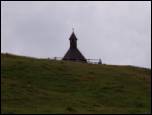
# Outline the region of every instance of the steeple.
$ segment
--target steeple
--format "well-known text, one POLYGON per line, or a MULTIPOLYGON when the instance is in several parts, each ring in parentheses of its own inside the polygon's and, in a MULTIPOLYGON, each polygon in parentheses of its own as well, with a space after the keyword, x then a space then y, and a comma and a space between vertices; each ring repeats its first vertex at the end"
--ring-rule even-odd
POLYGON ((70 41, 70 48, 77 48, 77 39, 75 35, 74 31, 73 31, 69 39, 70 41))

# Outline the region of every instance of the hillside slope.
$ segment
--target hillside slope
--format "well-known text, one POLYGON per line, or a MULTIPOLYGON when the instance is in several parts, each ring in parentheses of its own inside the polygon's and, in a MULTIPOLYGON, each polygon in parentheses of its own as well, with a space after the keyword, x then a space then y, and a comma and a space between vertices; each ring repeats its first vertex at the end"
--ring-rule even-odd
POLYGON ((101 65, 86 64, 75 62, 61 61, 57 61, 45 59, 37 59, 20 56, 11 55, 7 54, 1 54, 1 100, 2 108, 1 106, 2 113, 150 113, 150 104, 151 96, 150 98, 151 74, 151 70, 140 68, 128 66, 101 65))

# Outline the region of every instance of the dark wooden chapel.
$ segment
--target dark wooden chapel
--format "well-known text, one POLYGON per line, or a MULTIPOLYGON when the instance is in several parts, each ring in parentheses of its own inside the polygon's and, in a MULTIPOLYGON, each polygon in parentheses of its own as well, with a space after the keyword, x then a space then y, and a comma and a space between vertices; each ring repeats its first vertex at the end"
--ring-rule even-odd
POLYGON ((78 61, 83 62, 87 62, 86 58, 84 57, 77 47, 77 39, 75 35, 74 31, 73 31, 69 39, 70 41, 70 48, 69 49, 63 58, 63 60, 78 61))

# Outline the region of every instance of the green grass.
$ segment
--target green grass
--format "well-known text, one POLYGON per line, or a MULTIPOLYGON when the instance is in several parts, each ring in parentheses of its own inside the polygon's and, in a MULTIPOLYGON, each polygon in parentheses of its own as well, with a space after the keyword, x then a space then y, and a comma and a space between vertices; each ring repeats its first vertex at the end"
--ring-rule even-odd
POLYGON ((103 113, 108 114, 113 113, 117 114, 122 113, 136 114, 141 113, 151 113, 151 94, 151 70, 147 69, 129 66, 102 65, 87 64, 83 63, 64 61, 57 61, 45 59, 36 59, 22 56, 18 56, 7 54, 1 54, 1 109, 2 113, 9 113, 13 114, 26 113, 62 113, 66 114, 75 113, 103 113))

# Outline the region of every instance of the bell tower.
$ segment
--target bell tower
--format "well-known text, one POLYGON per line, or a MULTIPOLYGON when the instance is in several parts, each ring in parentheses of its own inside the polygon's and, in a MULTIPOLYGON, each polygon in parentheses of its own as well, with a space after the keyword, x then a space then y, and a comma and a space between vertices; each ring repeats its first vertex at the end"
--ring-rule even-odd
POLYGON ((77 48, 77 39, 74 33, 74 31, 73 31, 70 38, 69 37, 70 43, 70 48, 74 49, 77 48))

